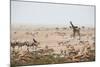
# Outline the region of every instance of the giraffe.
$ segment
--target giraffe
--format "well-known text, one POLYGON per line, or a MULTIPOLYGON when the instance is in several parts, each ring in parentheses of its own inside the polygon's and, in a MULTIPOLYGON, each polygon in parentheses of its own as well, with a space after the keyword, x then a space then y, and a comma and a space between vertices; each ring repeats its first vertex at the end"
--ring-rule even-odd
POLYGON ((73 35, 74 39, 77 32, 78 35, 80 40, 80 28, 78 26, 74 26, 72 23, 72 21, 70 21, 71 26, 73 30, 73 35))

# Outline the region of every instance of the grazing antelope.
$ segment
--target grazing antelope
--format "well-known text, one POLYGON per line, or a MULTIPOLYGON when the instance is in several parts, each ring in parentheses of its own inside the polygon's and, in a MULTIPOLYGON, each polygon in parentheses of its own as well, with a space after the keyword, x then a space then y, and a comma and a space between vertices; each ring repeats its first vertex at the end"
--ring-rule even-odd
POLYGON ((30 34, 33 36, 39 35, 38 34, 38 32, 35 32, 30 34))
POLYGON ((34 47, 34 51, 36 51, 37 48, 40 43, 33 38, 33 41, 31 45, 29 46, 32 47, 30 46, 34 47))
POLYGON ((11 42, 11 46, 14 50, 17 45, 18 47, 18 48, 23 46, 27 46, 27 48, 28 52, 30 48, 28 47, 34 47, 34 50, 36 50, 36 49, 40 43, 38 42, 33 38, 33 42, 31 43, 27 42, 29 41, 21 42, 17 41, 13 42, 11 42))
POLYGON ((13 41, 15 42, 11 42, 11 47, 14 48, 17 46, 19 46, 20 43, 17 41, 13 41))

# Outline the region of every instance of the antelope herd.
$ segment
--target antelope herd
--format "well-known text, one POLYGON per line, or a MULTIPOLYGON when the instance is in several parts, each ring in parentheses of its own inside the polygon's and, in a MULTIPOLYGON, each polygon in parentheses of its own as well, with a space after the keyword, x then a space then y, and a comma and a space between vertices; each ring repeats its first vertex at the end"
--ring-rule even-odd
POLYGON ((68 27, 61 28, 57 27, 52 29, 39 30, 25 31, 12 31, 11 48, 11 64, 14 65, 19 65, 36 64, 40 64, 61 63, 70 62, 93 61, 95 60, 95 36, 94 31, 96 31, 92 28, 86 29, 84 25, 82 28, 82 29, 78 27, 73 25, 71 21, 70 22, 72 28, 66 28, 68 27), (77 32, 78 36, 76 34, 77 32), (82 30, 83 29, 85 30, 82 30))

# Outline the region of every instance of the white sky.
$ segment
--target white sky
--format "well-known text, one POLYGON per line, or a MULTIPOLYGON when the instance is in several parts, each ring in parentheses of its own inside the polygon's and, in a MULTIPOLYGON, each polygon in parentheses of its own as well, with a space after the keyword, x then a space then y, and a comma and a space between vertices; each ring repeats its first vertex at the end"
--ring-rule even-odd
POLYGON ((80 6, 76 5, 72 5, 56 4, 41 3, 29 2, 24 2, 16 1, 12 1, 11 4, 11 23, 14 24, 25 24, 29 23, 27 24, 40 25, 69 25, 69 21, 72 21, 73 23, 73 24, 85 26, 94 26, 95 21, 94 17, 95 17, 94 11, 95 7, 93 6, 84 6, 80 5, 82 6, 78 5, 80 6))

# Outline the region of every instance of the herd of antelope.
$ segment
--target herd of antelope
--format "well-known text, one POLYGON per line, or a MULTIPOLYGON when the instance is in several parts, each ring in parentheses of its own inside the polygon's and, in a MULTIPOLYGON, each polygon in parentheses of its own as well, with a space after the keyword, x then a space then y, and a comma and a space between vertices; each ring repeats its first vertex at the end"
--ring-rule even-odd
MULTIPOLYGON (((60 31, 61 28, 56 27, 55 30, 56 31, 52 31, 54 32, 48 31, 51 32, 52 33, 43 33, 45 34, 44 39, 46 40, 50 38, 48 37, 54 37, 52 36, 58 37, 57 40, 59 41, 55 41, 54 39, 54 41, 56 45, 52 45, 52 42, 50 46, 49 41, 48 44, 46 42, 44 47, 40 47, 45 44, 42 44, 42 40, 38 40, 36 37, 38 36, 39 37, 38 35, 42 33, 41 32, 40 29, 38 33, 38 31, 33 33, 34 32, 25 32, 25 35, 29 35, 33 38, 30 39, 32 39, 30 43, 30 41, 26 41, 27 39, 26 40, 22 42, 19 40, 17 40, 11 41, 11 54, 12 52, 11 56, 14 56, 13 54, 17 53, 19 54, 15 56, 17 58, 13 58, 11 57, 15 62, 15 63, 23 60, 20 59, 24 58, 26 59, 25 60, 23 63, 26 62, 28 63, 28 59, 25 58, 30 58, 31 58, 31 61, 34 55, 40 56, 41 59, 41 56, 53 55, 54 58, 58 58, 58 57, 62 58, 63 57, 67 63, 67 61, 69 62, 73 62, 86 61, 90 61, 95 60, 95 37, 91 35, 94 35, 94 33, 88 33, 90 34, 86 36, 86 34, 82 34, 81 32, 83 28, 84 30, 85 28, 83 25, 82 29, 78 27, 78 26, 73 25, 72 21, 70 21, 71 26, 69 30, 66 28, 65 27, 60 31), (24 52, 20 55, 20 53, 18 53, 25 49, 22 48, 25 46, 27 47, 27 50, 26 51, 22 51, 24 52), (16 52, 16 47, 18 47, 18 49, 21 48, 21 50, 16 52), (69 32, 66 33, 66 31, 68 31, 71 30, 71 33, 69 32), (27 57, 29 56, 26 57, 27 53, 28 54, 31 56, 27 57), (32 51, 29 50, 32 48, 32 51), (57 52, 58 49, 58 54, 57 52), (25 52, 26 54, 24 54, 25 52), (18 57, 20 56, 20 58, 18 57), (60 39, 61 38, 63 39, 60 39), (17 61, 18 60, 20 61, 17 61)), ((15 35, 17 35, 17 32, 14 32, 15 35)), ((35 63, 34 61, 33 65, 35 63)), ((51 41, 53 40, 52 38, 51 41)), ((48 28, 47 32, 48 30, 49 30, 48 28)), ((43 37, 42 35, 41 37, 43 37)), ((13 61, 12 62, 13 64, 13 61)))

